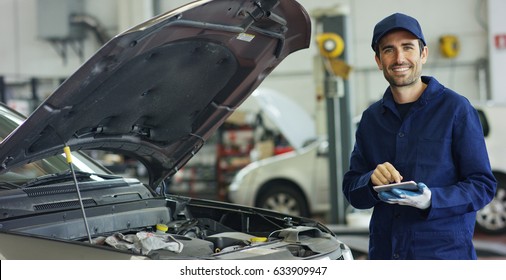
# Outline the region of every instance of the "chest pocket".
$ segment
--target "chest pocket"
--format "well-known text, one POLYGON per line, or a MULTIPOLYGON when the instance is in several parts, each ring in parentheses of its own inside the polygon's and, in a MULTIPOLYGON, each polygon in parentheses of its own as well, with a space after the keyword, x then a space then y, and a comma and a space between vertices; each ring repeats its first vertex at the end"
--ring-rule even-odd
POLYGON ((434 182, 438 185, 452 180, 456 176, 452 153, 452 143, 451 139, 445 138, 434 139, 424 138, 420 138, 417 144, 416 175, 416 177, 421 179, 427 184, 434 182))

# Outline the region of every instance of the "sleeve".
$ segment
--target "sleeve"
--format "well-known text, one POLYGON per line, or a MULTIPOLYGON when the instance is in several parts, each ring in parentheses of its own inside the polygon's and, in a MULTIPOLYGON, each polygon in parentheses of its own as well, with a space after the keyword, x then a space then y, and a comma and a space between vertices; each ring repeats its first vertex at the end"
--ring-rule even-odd
POLYGON ((374 170, 371 170, 362 154, 363 137, 361 137, 363 129, 362 120, 356 132, 356 142, 350 158, 350 170, 345 173, 343 180, 343 193, 350 204, 357 209, 367 209, 372 207, 380 201, 375 191, 373 190, 370 178, 374 170))
POLYGON ((482 208, 492 200, 495 194, 497 182, 492 173, 485 142, 481 124, 476 110, 469 104, 465 112, 455 122, 453 129, 452 156, 460 178, 455 185, 445 186, 435 188, 431 188, 432 194, 432 206, 428 218, 433 219, 454 216, 476 211, 482 208))

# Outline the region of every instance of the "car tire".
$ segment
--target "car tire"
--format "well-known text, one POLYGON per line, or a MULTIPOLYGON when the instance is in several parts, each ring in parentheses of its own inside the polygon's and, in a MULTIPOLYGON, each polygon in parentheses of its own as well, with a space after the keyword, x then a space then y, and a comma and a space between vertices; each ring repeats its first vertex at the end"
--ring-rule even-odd
POLYGON ((497 235, 506 233, 506 174, 498 173, 494 174, 496 178, 498 183, 496 193, 492 201, 487 205, 481 209, 477 212, 476 223, 476 229, 480 232, 493 235, 497 235))
POLYGON ((261 193, 258 197, 256 207, 272 210, 282 213, 297 216, 307 217, 310 215, 306 200, 297 188, 287 183, 282 183, 272 184, 272 183, 262 188, 261 193))

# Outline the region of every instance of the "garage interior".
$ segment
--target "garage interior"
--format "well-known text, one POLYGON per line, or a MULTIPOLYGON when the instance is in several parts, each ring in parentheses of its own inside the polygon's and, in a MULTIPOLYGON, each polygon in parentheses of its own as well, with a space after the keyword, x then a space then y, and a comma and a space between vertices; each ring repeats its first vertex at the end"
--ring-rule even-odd
MULTIPOLYGON (((368 220, 370 212, 350 208, 343 196, 340 183, 348 165, 349 154, 352 148, 357 117, 367 106, 381 97, 387 85, 374 60, 374 54, 370 47, 373 26, 381 19, 394 12, 406 13, 418 19, 423 28, 430 51, 429 61, 424 67, 424 74, 436 77, 441 83, 465 96, 474 104, 483 109, 490 132, 486 138, 493 169, 497 175, 502 201, 496 202, 492 208, 503 219, 496 221, 506 227, 506 139, 506 131, 501 121, 506 115, 506 20, 503 16, 506 6, 504 0, 450 0, 444 1, 384 0, 379 3, 373 0, 298 0, 312 17, 313 36, 310 48, 291 55, 265 79, 258 89, 276 92, 285 105, 289 103, 309 117, 312 123, 307 127, 296 126, 292 129, 310 131, 311 135, 328 140, 325 149, 327 169, 336 171, 324 173, 308 172, 320 185, 325 183, 329 196, 316 192, 310 194, 328 199, 328 205, 316 212, 311 211, 317 206, 308 207, 302 212, 327 224, 356 252, 358 258, 367 258, 368 220), (333 49, 324 49, 326 42, 336 43, 333 49)), ((153 16, 191 2, 187 0, 1 0, 0 8, 0 101, 24 114, 28 115, 89 57, 115 35, 153 16)), ((251 96, 225 123, 189 163, 169 180, 169 192, 193 197, 230 202, 230 186, 238 172, 254 162, 300 152, 297 145, 290 141, 284 126, 269 118, 267 106, 273 103, 251 96)), ((506 259, 506 230, 492 233, 476 230, 475 245, 480 259, 506 259)), ((89 154, 115 172, 143 178, 147 173, 141 164, 122 155, 94 151, 89 154)))

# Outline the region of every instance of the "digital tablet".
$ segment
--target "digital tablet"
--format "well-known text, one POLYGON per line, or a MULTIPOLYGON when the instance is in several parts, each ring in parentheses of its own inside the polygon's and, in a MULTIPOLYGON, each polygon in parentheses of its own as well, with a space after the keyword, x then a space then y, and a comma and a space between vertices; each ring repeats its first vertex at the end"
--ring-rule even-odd
POLYGON ((392 189, 392 188, 396 188, 408 190, 418 190, 417 183, 414 181, 405 181, 407 182, 395 183, 385 185, 373 186, 374 190, 378 192, 383 191, 388 191, 392 189))

